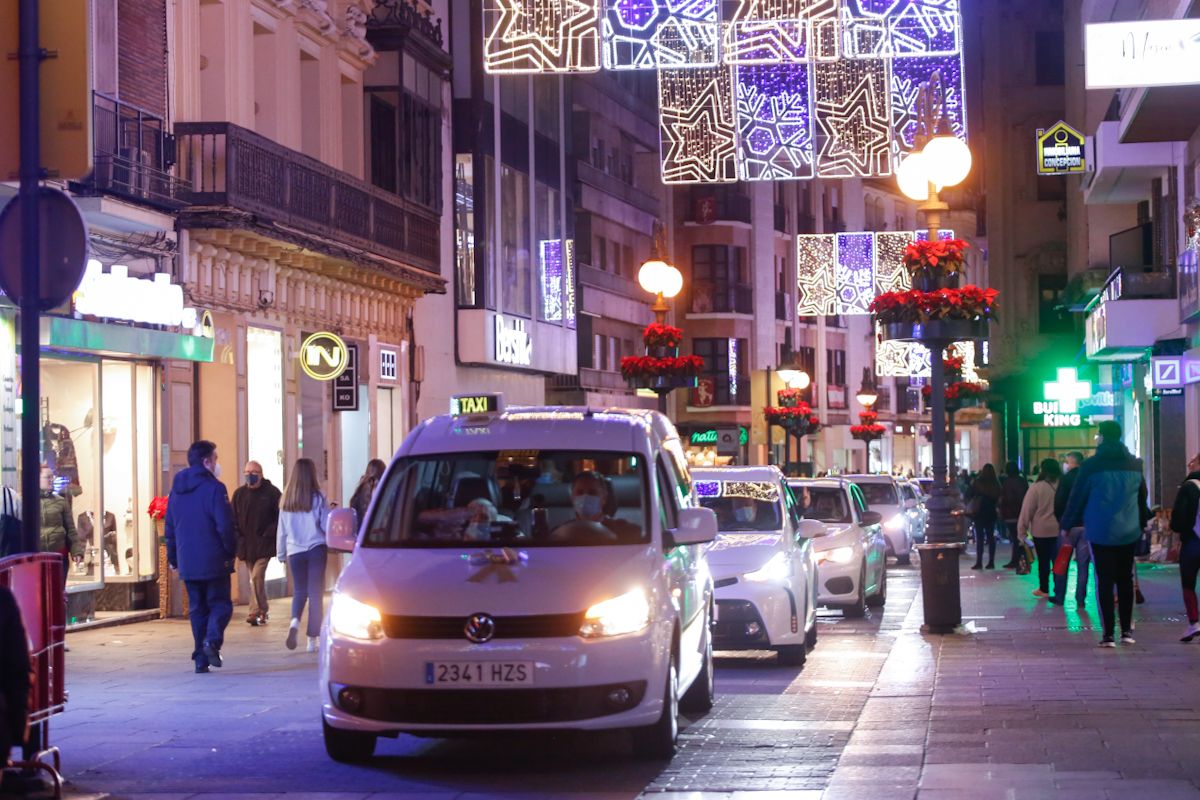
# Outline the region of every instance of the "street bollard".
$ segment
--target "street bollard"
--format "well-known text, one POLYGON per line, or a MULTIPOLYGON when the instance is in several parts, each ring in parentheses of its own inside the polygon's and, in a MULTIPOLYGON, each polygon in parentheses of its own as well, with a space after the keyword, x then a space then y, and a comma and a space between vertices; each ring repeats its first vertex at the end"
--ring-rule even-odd
POLYGON ((931 543, 917 545, 920 561, 925 624, 922 628, 923 632, 938 634, 953 633, 961 622, 961 598, 959 580, 959 569, 961 545, 957 543, 931 543))

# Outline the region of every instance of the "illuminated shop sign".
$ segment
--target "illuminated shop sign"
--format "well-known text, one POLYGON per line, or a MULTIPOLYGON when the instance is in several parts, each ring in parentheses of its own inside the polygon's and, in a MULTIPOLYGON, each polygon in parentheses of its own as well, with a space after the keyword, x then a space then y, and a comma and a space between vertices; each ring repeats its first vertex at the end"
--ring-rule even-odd
POLYGON ((1037 169, 1039 175, 1066 175, 1086 172, 1085 153, 1085 136, 1061 120, 1048 130, 1038 129, 1036 139, 1037 169))
POLYGON ((501 410, 501 396, 497 394, 482 394, 480 395, 458 395, 451 398, 450 407, 450 415, 455 416, 474 414, 494 413, 501 410))
POLYGON ((83 279, 73 296, 73 306, 77 314, 115 320, 122 320, 152 325, 180 327, 190 331, 197 327, 198 317, 196 309, 185 306, 182 287, 171 282, 171 276, 166 273, 154 273, 151 278, 130 277, 127 265, 114 264, 107 273, 99 260, 91 259, 87 263, 83 279))
POLYGON ((1044 383, 1044 400, 1033 402, 1034 415, 1041 418, 1041 422, 1044 427, 1076 427, 1083 424, 1081 405, 1093 398, 1091 382, 1079 380, 1076 368, 1061 368, 1057 370, 1057 380, 1044 383))
MULTIPOLYGON (((715 446, 719 444, 720 438, 720 432, 716 428, 697 431, 694 431, 691 435, 689 441, 692 446, 715 446)), ((747 428, 739 425, 738 432, 738 443, 745 446, 749 440, 749 434, 747 428)))
POLYGON ((509 319, 500 314, 496 314, 494 323, 495 339, 495 360, 500 363, 522 366, 530 366, 532 362, 532 339, 526 328, 526 321, 522 319, 509 319))
POLYGON ((1156 389, 1172 389, 1181 388, 1187 385, 1200 382, 1200 361, 1193 360, 1184 355, 1156 357, 1151 359, 1151 388, 1156 389))
POLYGON ((1179 19, 1087 24, 1085 38, 1085 65, 1087 89, 1113 89, 1200 84, 1200 19, 1179 19))
POLYGON ((300 365, 305 374, 316 380, 323 381, 334 380, 346 370, 349 364, 349 357, 347 345, 338 335, 328 332, 319 332, 310 335, 302 342, 300 353, 300 365))

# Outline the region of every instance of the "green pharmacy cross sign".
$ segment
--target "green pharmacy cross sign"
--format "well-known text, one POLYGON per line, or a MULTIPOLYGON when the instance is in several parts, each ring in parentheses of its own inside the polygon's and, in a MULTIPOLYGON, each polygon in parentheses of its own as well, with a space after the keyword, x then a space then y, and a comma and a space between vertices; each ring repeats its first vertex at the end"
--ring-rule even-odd
POLYGON ((1077 413, 1079 402, 1087 399, 1092 395, 1091 383, 1087 381, 1079 381, 1076 368, 1059 368, 1057 372, 1057 381, 1044 383, 1044 398, 1049 401, 1057 401, 1061 412, 1066 413, 1077 413))

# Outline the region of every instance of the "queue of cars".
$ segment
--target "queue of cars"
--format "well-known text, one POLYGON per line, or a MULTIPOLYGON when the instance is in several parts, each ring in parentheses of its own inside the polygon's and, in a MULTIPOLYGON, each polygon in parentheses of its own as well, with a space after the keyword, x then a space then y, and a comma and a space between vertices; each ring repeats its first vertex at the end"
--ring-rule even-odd
MULTIPOLYGON (((816 608, 822 604, 856 617, 887 602, 886 552, 907 556, 907 547, 888 533, 893 507, 881 514, 870 498, 887 494, 869 477, 789 482, 775 466, 690 470, 677 433, 665 416, 652 411, 551 407, 505 408, 498 394, 454 398, 450 414, 425 420, 407 436, 385 473, 363 521, 350 508, 331 511, 326 528, 329 549, 352 553, 334 591, 319 653, 323 732, 327 753, 337 761, 369 759, 380 736, 468 734, 479 731, 628 728, 638 755, 667 758, 675 752, 680 711, 707 712, 714 703, 714 648, 774 649, 782 663, 802 664, 816 641, 816 608)), ((894 494, 906 543, 913 537, 899 489, 894 494)))

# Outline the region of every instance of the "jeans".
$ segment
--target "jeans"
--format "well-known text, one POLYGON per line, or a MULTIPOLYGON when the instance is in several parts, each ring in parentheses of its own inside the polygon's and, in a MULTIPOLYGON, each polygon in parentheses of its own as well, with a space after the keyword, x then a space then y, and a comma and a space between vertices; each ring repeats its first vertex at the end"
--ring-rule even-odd
POLYGON ((309 614, 307 624, 307 636, 314 637, 319 635, 323 618, 323 601, 327 552, 326 546, 320 545, 302 553, 289 555, 288 560, 293 580, 293 593, 291 615, 291 619, 300 619, 307 601, 309 605, 309 614))
MULTIPOLYGON (((1084 528, 1075 528, 1069 532, 1060 534, 1057 544, 1060 548, 1064 543, 1073 546, 1073 556, 1077 569, 1077 583, 1075 596, 1077 603, 1081 605, 1086 602, 1087 590, 1091 562, 1092 558, 1090 546, 1084 534, 1084 528)), ((1059 575, 1055 574, 1053 582, 1054 586, 1053 596, 1056 603, 1065 603, 1065 594, 1067 586, 1067 574, 1059 575)))
POLYGON ((1190 625, 1200 622, 1200 608, 1198 604, 1196 590, 1197 577, 1200 572, 1200 539, 1193 536, 1181 545, 1179 564, 1180 574, 1184 601, 1190 625))
POLYGON ((230 579, 227 575, 219 578, 204 580, 185 580, 189 604, 189 615, 194 641, 194 648, 191 658, 199 664, 207 666, 209 662, 203 653, 203 647, 206 642, 219 651, 223 643, 224 632, 232 616, 233 610, 230 579))
POLYGON ((1098 601, 1101 613, 1105 637, 1112 638, 1114 631, 1113 591, 1115 586, 1118 597, 1118 609, 1122 634, 1132 631, 1132 610, 1134 597, 1133 584, 1134 553, 1138 543, 1134 542, 1128 544, 1111 546, 1092 543, 1091 547, 1096 565, 1098 601))
POLYGON ((975 524, 976 558, 976 565, 983 565, 982 558, 983 548, 985 541, 988 547, 988 565, 995 563, 994 562, 996 548, 995 527, 995 522, 977 522, 975 524))
POLYGON ((1053 564, 1058 548, 1058 541, 1056 537, 1032 537, 1036 553, 1039 584, 1039 589, 1048 594, 1050 589, 1050 577, 1053 564))
POLYGON ((246 562, 249 569, 251 592, 249 603, 249 616, 254 617, 266 615, 269 609, 265 583, 265 574, 270 558, 260 558, 252 562, 246 562))

